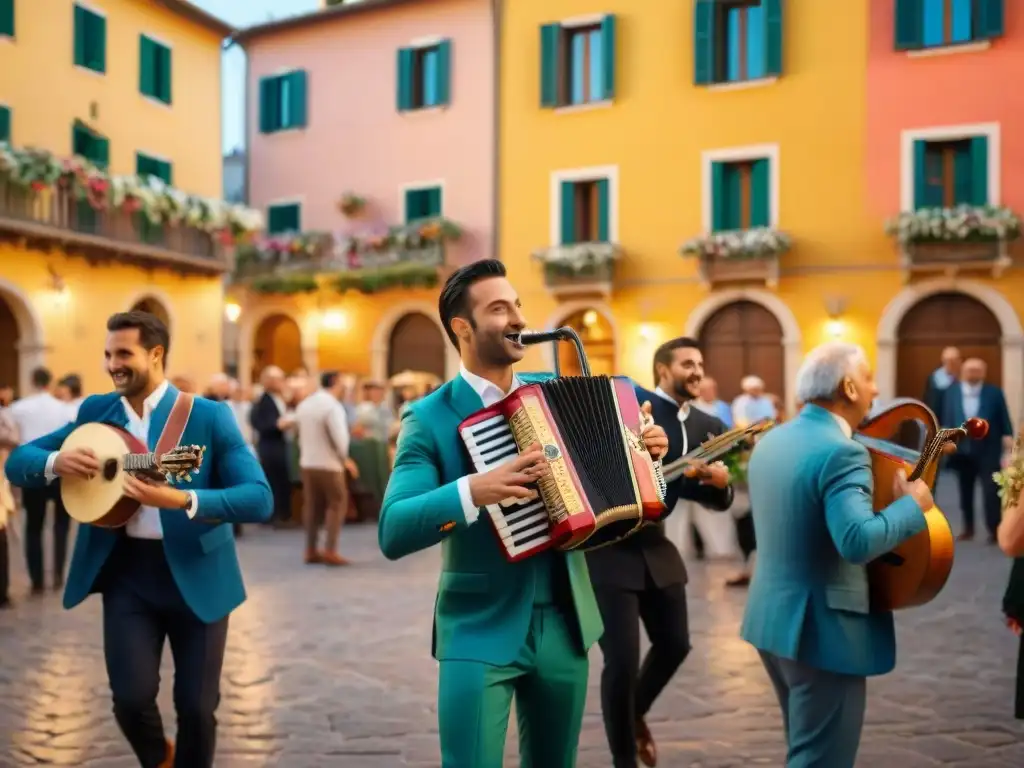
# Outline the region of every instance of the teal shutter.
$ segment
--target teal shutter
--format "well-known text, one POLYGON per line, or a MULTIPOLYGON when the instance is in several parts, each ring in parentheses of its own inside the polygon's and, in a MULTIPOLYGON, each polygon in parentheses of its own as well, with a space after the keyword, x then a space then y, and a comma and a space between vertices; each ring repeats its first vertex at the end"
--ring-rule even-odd
POLYGON ((717 10, 714 0, 696 0, 694 16, 694 83, 700 85, 715 83, 715 26, 717 10))
POLYGON ((14 0, 0 0, 0 35, 14 37, 15 35, 15 17, 14 0))
POLYGON ((86 15, 88 20, 87 30, 89 62, 90 68, 104 74, 106 70, 106 19, 96 14, 90 13, 86 15))
POLYGON ((598 195, 598 217, 597 238, 599 242, 609 242, 610 236, 610 228, 609 224, 610 218, 610 184, 608 179, 601 179, 596 182, 598 195))
POLYGON ((562 245, 568 245, 576 242, 575 219, 575 183, 570 181, 562 181, 560 192, 560 240, 562 245))
POLYGON ((304 128, 307 124, 308 77, 304 69, 288 74, 290 83, 288 128, 304 128))
POLYGON ((73 9, 74 29, 74 55, 74 64, 78 66, 87 66, 86 53, 86 39, 87 11, 76 4, 73 9))
POLYGON ((157 87, 159 98, 168 105, 172 103, 172 50, 164 46, 157 46, 157 53, 159 64, 157 69, 158 73, 157 87))
POLYGON ((712 218, 711 227, 713 232, 721 231, 727 228, 726 218, 727 206, 727 192, 725 182, 725 173, 726 167, 724 163, 713 162, 711 166, 711 204, 712 218))
POLYGON ((163 179, 168 185, 173 185, 173 167, 171 163, 167 161, 160 161, 158 164, 158 171, 159 177, 163 179))
POLYGON ((90 158, 97 167, 104 170, 108 169, 109 165, 109 139, 94 134, 90 140, 92 156, 90 158))
POLYGON ((615 95, 615 57, 616 53, 615 16, 610 14, 604 16, 601 24, 602 70, 602 91, 601 98, 606 99, 612 99, 615 95))
POLYGON ((441 187, 436 187, 431 192, 431 216, 435 217, 439 217, 443 216, 443 191, 441 187))
POLYGON ((5 106, 0 106, 0 142, 11 143, 11 110, 5 106))
POLYGON ((418 219, 421 217, 420 211, 418 190, 409 189, 405 191, 405 223, 409 223, 418 219))
POLYGON ((954 155, 953 166, 953 180, 954 196, 953 201, 954 205, 970 205, 974 203, 975 187, 973 183, 973 173, 972 148, 969 144, 962 148, 958 147, 954 155))
POLYGON ((397 51, 397 111, 406 111, 413 108, 413 74, 414 52, 412 48, 402 48, 397 51))
POLYGON ((976 0, 975 9, 976 30, 974 39, 985 39, 1002 36, 1005 31, 1005 0, 976 0))
POLYGON ((764 9, 765 59, 766 65, 765 72, 767 76, 781 76, 783 69, 783 33, 782 0, 762 0, 762 5, 764 9))
POLYGON ((541 80, 540 84, 541 96, 541 107, 558 107, 560 102, 559 73, 560 52, 562 37, 562 31, 559 24, 547 24, 540 27, 541 47, 541 80))
POLYGON ((894 13, 895 17, 894 21, 895 37, 894 45, 896 50, 906 50, 917 49, 923 47, 924 19, 923 0, 896 0, 894 13))
POLYGON ((723 183, 724 193, 722 197, 724 227, 727 231, 744 229, 749 226, 749 222, 745 221, 741 204, 742 198, 742 177, 739 167, 731 163, 726 163, 723 175, 723 183))
POLYGON ((261 133, 271 133, 277 129, 277 100, 278 94, 277 79, 273 77, 264 77, 259 80, 259 124, 261 133))
POLYGON ((927 202, 929 198, 926 160, 927 142, 923 140, 915 140, 913 150, 913 177, 914 181, 913 198, 913 209, 916 210, 921 208, 928 207, 927 202))
POLYGON ((151 40, 144 36, 140 36, 139 57, 139 65, 140 69, 139 84, 140 94, 156 97, 156 46, 151 40))
POLYGON ((760 159, 753 162, 751 171, 750 188, 750 227, 769 227, 771 222, 770 199, 770 159, 760 159))
POLYGON ((437 80, 436 85, 437 105, 449 105, 451 97, 451 41, 445 40, 438 45, 438 52, 436 76, 437 80))
POLYGON ((987 137, 975 137, 970 140, 970 153, 971 169, 970 176, 972 188, 970 203, 979 206, 990 204, 988 193, 988 163, 989 157, 987 137))

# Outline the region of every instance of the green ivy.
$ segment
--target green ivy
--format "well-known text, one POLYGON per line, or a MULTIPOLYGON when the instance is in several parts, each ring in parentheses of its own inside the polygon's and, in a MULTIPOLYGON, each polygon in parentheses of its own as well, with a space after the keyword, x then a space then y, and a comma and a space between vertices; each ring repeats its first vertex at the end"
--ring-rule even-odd
POLYGON ((360 269, 343 272, 335 278, 333 286, 339 292, 344 293, 350 290, 358 291, 365 294, 372 294, 394 288, 434 288, 438 283, 438 274, 436 266, 414 263, 403 263, 397 265, 372 269, 360 269))
POLYGON ((291 275, 270 275, 254 278, 250 285, 251 290, 263 294, 269 294, 290 295, 315 292, 320 288, 314 276, 299 274, 291 275))

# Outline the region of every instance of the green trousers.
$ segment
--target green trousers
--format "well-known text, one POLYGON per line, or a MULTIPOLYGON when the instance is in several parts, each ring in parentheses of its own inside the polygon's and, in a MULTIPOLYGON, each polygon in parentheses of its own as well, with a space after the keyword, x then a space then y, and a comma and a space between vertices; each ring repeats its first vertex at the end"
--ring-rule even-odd
POLYGON ((515 697, 519 733, 521 768, 574 768, 586 698, 589 664, 567 627, 561 614, 552 606, 536 606, 526 640, 517 660, 508 666, 496 666, 473 661, 448 660, 440 662, 438 713, 442 768, 502 768, 511 701, 515 697))

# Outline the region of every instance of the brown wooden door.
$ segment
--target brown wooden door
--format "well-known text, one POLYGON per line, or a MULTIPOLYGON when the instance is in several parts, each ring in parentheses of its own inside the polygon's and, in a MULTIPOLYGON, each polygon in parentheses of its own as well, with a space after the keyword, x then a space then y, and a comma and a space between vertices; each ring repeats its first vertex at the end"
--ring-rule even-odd
POLYGON ((785 398, 785 370, 782 328, 775 316, 760 304, 748 301, 737 301, 721 308, 706 321, 701 329, 699 338, 703 352, 706 374, 717 381, 720 399, 730 402, 741 393, 740 384, 744 376, 755 375, 764 380, 767 392, 785 398))
POLYGON ((443 333, 431 319, 422 313, 411 313, 402 317, 395 325, 391 333, 388 360, 388 377, 407 371, 420 372, 432 374, 442 380, 445 380, 445 346, 447 342, 443 333))
POLYGON ((11 386, 20 397, 28 393, 19 392, 19 356, 18 345, 20 338, 18 322, 9 304, 0 296, 0 387, 11 386))
POLYGON ((958 347, 964 359, 976 357, 986 361, 988 368, 988 382, 1002 387, 1002 370, 1001 329, 998 319, 983 303, 965 294, 951 292, 932 295, 917 303, 904 316, 897 330, 897 369, 896 396, 920 399, 924 395, 928 377, 940 364, 941 352, 946 346, 958 347))
POLYGON ((272 365, 281 368, 286 375, 303 366, 301 331, 296 321, 285 315, 272 315, 261 322, 255 333, 253 361, 252 380, 256 382, 264 368, 272 365))

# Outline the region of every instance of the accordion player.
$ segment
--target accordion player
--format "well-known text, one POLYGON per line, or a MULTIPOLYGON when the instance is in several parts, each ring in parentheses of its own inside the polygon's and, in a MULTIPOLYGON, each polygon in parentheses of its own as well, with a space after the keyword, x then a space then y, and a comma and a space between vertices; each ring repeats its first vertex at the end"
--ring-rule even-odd
POLYGON ((535 443, 541 444, 551 472, 536 484, 537 496, 530 499, 512 499, 485 507, 507 559, 513 563, 553 547, 562 550, 587 550, 611 544, 636 532, 645 521, 656 521, 664 515, 665 484, 658 463, 653 461, 640 436, 645 422, 631 382, 623 377, 595 376, 570 376, 522 386, 502 400, 471 415, 460 424, 459 431, 477 472, 486 472, 515 457, 522 450, 535 443))

